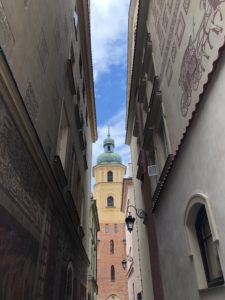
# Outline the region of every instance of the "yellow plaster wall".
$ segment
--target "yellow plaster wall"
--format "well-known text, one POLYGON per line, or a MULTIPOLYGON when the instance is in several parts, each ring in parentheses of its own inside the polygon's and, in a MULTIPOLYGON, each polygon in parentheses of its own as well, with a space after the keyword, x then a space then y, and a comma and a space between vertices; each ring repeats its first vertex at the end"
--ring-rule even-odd
POLYGON ((120 212, 121 207, 122 193, 122 183, 126 168, 123 164, 105 164, 103 165, 98 165, 93 168, 93 175, 95 179, 94 190, 94 197, 96 200, 98 212, 99 220, 100 223, 124 223, 124 213, 120 212), (107 207, 107 198, 111 195, 114 199, 114 207, 107 207), (107 175, 108 171, 113 171, 113 182, 107 182, 107 175))

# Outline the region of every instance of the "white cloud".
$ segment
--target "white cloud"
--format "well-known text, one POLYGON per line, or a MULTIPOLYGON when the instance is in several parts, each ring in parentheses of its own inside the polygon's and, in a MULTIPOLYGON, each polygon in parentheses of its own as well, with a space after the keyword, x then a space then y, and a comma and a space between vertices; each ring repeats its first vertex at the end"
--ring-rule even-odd
POLYGON ((125 143, 125 109, 122 109, 122 110, 112 117, 108 122, 109 123, 98 127, 98 138, 97 142, 93 144, 93 165, 96 165, 96 159, 98 155, 104 152, 103 145, 103 141, 107 136, 108 130, 108 126, 110 126, 110 133, 115 142, 115 152, 121 155, 122 159, 122 163, 127 166, 127 165, 130 161, 130 152, 129 148, 125 143))
POLYGON ((93 64, 94 68, 94 78, 96 79, 102 74, 109 71, 111 66, 116 65, 122 65, 126 63, 127 43, 128 9, 129 4, 130 0, 91 0, 91 21, 92 43, 93 64))

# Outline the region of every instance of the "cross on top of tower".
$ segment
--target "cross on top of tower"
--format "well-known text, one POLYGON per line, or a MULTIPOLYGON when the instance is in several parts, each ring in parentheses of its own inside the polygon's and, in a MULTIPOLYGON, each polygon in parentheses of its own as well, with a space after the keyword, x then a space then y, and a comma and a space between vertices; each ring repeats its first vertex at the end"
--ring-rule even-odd
POLYGON ((108 133, 107 137, 110 137, 110 126, 108 126, 108 133))

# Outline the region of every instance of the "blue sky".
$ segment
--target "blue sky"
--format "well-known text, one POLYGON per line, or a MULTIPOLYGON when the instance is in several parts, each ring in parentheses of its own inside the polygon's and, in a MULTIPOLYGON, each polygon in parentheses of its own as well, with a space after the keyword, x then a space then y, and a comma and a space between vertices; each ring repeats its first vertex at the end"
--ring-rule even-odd
POLYGON ((107 134, 107 126, 110 126, 111 135, 115 140, 116 148, 116 152, 122 156, 123 163, 126 164, 130 161, 129 147, 125 145, 125 110, 126 100, 127 48, 127 32, 128 18, 129 0, 91 0, 91 25, 92 47, 93 66, 94 72, 95 96, 97 117, 98 135, 98 140, 93 147, 93 166, 96 162, 96 156, 103 152, 102 143, 107 134))

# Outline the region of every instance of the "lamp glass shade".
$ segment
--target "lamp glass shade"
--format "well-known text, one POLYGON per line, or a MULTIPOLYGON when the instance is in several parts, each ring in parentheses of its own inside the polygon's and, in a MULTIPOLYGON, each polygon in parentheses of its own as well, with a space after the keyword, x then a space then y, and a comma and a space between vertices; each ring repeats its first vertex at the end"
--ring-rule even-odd
POLYGON ((126 266, 127 262, 124 258, 121 263, 124 270, 126 269, 126 266))
POLYGON ((133 229, 134 223, 135 222, 135 218, 130 215, 127 217, 126 216, 125 222, 127 226, 127 229, 130 233, 133 229))

